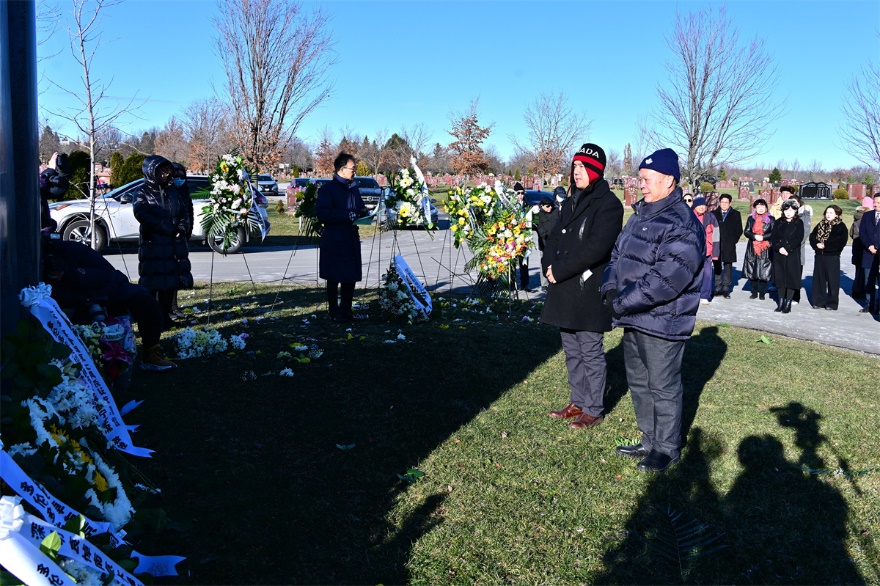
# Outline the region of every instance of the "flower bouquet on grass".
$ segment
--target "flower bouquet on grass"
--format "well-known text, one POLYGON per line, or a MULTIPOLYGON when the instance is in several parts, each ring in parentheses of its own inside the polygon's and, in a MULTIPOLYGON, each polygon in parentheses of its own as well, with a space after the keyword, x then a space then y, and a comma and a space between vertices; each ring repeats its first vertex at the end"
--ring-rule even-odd
POLYGON ((308 238, 320 237, 323 227, 317 217, 316 206, 318 188, 316 182, 310 181, 299 197, 297 197, 297 203, 295 209, 295 217, 300 218, 301 223, 300 234, 308 238))
POLYGON ((102 322, 96 322, 89 325, 74 325, 73 329, 84 343, 92 359, 108 386, 112 388, 117 382, 127 384, 130 372, 129 368, 132 364, 136 355, 134 334, 129 317, 123 316, 116 318, 108 318, 102 322))
POLYGON ((226 351, 230 344, 214 329, 195 330, 192 328, 187 327, 175 335, 172 339, 176 353, 177 358, 182 359, 214 355, 226 351))
POLYGON ((226 154, 218 158, 214 173, 211 176, 211 189, 207 205, 202 208, 203 216, 201 222, 205 236, 209 239, 222 238, 219 248, 223 253, 231 247, 240 226, 249 231, 259 231, 262 225, 262 220, 258 212, 251 204, 252 200, 249 173, 242 157, 226 154))
POLYGON ((436 227, 431 220, 428 192, 424 182, 414 169, 399 169, 390 182, 391 191, 385 198, 387 209, 395 211, 394 217, 390 216, 388 223, 391 228, 402 228, 414 226, 425 226, 429 232, 435 231, 436 227))
POLYGON ((379 293, 380 299, 380 307, 393 316, 405 318, 410 324, 429 320, 426 312, 417 306, 412 297, 412 292, 398 272, 393 261, 383 279, 383 283, 379 293))

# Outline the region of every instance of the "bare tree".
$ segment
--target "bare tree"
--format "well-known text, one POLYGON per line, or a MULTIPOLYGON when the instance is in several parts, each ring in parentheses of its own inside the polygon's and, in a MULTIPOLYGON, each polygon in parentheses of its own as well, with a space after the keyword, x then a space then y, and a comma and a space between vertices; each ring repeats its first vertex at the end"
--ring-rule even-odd
POLYGON ((706 170, 731 165, 759 154, 771 134, 769 127, 780 115, 784 101, 778 102, 775 89, 776 69, 773 60, 764 50, 764 42, 757 37, 748 42, 741 42, 738 31, 722 6, 717 12, 712 7, 677 16, 674 31, 666 41, 674 57, 666 64, 666 83, 658 87, 659 106, 652 115, 653 125, 650 131, 651 147, 674 147, 683 160, 686 174, 695 179, 706 170))
POLYGON ((578 141, 585 142, 590 129, 590 123, 584 114, 575 112, 568 104, 568 100, 563 92, 557 94, 542 94, 524 111, 524 119, 529 130, 528 144, 522 144, 515 137, 511 137, 513 144, 519 149, 531 153, 536 171, 540 175, 563 172, 569 162, 573 149, 578 141))
POLYGON ((609 148, 606 152, 607 153, 606 166, 606 174, 609 176, 615 177, 622 174, 622 162, 620 154, 616 149, 609 148))
MULTIPOLYGON (((186 161, 188 146, 185 134, 183 123, 174 116, 172 116, 157 136, 155 143, 157 153, 172 161, 179 162, 186 161)), ((189 166, 188 161, 185 166, 189 166)))
MULTIPOLYGON (((407 159, 411 156, 415 156, 417 160, 417 164, 422 165, 426 162, 428 155, 426 151, 431 141, 432 135, 423 122, 412 126, 404 126, 402 130, 402 136, 409 148, 407 159)), ((410 165, 408 159, 406 165, 410 165)))
POLYGON ((303 119, 331 94, 331 85, 325 77, 334 62, 329 14, 319 8, 307 16, 297 0, 218 0, 218 15, 214 20, 217 29, 216 48, 223 62, 226 74, 226 91, 229 99, 231 121, 239 138, 241 153, 261 169, 277 165, 284 146, 291 140, 303 119))
POLYGON ((107 93, 109 86, 94 75, 93 64, 97 50, 102 45, 100 25, 104 10, 118 4, 122 0, 72 0, 72 23, 68 26, 69 42, 72 56, 81 69, 82 88, 78 91, 63 87, 54 82, 50 82, 69 95, 76 105, 49 112, 71 122, 85 138, 90 158, 88 196, 91 202, 90 217, 91 247, 96 247, 95 215, 95 162, 103 147, 101 136, 123 116, 131 113, 135 99, 128 100, 125 104, 115 103, 107 105, 114 100, 107 93))
POLYGON ((861 75, 854 76, 847 88, 842 108, 844 120, 839 132, 847 152, 863 163, 875 169, 880 169, 880 62, 870 64, 862 68, 861 75))
POLYGON ((451 164, 455 172, 461 174, 471 174, 485 171, 488 167, 488 162, 481 145, 491 132, 492 125, 481 127, 479 123, 478 112, 479 98, 472 100, 466 112, 451 115, 450 120, 452 124, 452 129, 448 131, 456 140, 449 145, 449 149, 452 156, 451 164))
POLYGON ((230 150, 231 144, 231 132, 226 109, 222 103, 214 97, 191 102, 185 109, 181 121, 188 146, 186 157, 187 163, 190 169, 196 169, 206 172, 211 171, 219 157, 230 150))
POLYGON ((374 173, 378 173, 385 163, 387 154, 385 150, 385 145, 388 139, 388 130, 383 128, 377 131, 372 142, 370 142, 368 147, 362 147, 361 158, 374 173))
POLYGON ((810 181, 816 181, 823 172, 821 162, 814 158, 809 165, 809 169, 808 169, 810 181))

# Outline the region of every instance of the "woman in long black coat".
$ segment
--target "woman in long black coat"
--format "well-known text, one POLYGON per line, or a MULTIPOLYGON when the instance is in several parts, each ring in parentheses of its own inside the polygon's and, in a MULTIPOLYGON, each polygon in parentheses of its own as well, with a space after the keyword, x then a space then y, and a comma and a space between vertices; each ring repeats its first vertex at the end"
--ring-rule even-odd
POLYGON ((774 227, 774 219, 768 212, 767 202, 763 199, 756 199, 753 204, 753 210, 747 218, 744 233, 748 240, 743 266, 743 276, 751 282, 751 299, 759 298, 764 301, 766 289, 771 275, 771 261, 770 244, 774 227))
POLYGON ((316 214, 323 227, 320 245, 319 276, 326 280, 326 290, 330 318, 338 322, 343 322, 355 319, 352 309, 353 294, 356 282, 362 280, 361 254, 359 233, 354 221, 369 214, 354 180, 356 159, 348 153, 341 153, 335 158, 333 180, 324 184, 317 195, 316 214), (336 299, 341 288, 341 304, 336 299))
POLYGON ((541 268, 550 282, 540 322, 560 328, 563 349, 565 353, 570 391, 569 404, 563 409, 549 412, 552 417, 575 420, 569 425, 576 429, 594 426, 602 421, 607 370, 603 346, 604 332, 611 331, 612 323, 610 311, 602 302, 599 291, 604 272, 623 224, 623 206, 604 178, 605 154, 599 146, 587 143, 573 157, 570 183, 578 188, 564 201, 559 220, 546 239, 541 268))
POLYGON ((166 320, 169 324, 172 301, 178 289, 192 289, 193 281, 188 253, 187 235, 191 234, 193 213, 191 199, 183 198, 173 186, 173 168, 171 162, 158 155, 151 155, 145 158, 142 167, 145 179, 144 184, 138 189, 133 206, 134 215, 140 224, 139 255, 139 283, 158 298, 166 320))
POLYGON ((848 239, 847 229, 841 218, 842 210, 837 204, 826 207, 823 218, 812 231, 809 237, 810 245, 815 250, 812 292, 812 308, 817 309, 837 310, 839 302, 840 280, 840 257, 848 239))
POLYGON ((776 311, 789 314, 796 291, 800 289, 802 265, 801 256, 801 247, 804 237, 804 224, 798 216, 799 204, 793 199, 787 199, 781 206, 782 217, 775 223, 771 240, 773 255, 772 260, 773 278, 779 294, 779 302, 776 311))

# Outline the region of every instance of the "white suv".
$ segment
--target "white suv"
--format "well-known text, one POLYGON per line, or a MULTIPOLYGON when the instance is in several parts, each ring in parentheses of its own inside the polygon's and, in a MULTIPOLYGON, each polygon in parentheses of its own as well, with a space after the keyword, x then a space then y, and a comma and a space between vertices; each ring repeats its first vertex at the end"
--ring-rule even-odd
MULTIPOLYGON (((105 195, 97 197, 95 202, 96 224, 96 250, 100 251, 111 242, 138 242, 140 223, 135 219, 132 205, 138 188, 144 183, 142 178, 111 191, 105 195)), ((49 205, 51 217, 58 223, 58 231, 65 241, 78 241, 88 244, 92 243, 89 227, 90 202, 87 198, 82 200, 61 201, 49 205)), ((202 209, 206 202, 210 187, 208 175, 193 175, 187 177, 194 208, 194 224, 191 240, 205 242, 205 236, 201 227, 202 209)), ((270 225, 267 214, 268 200, 262 195, 254 193, 254 199, 265 224, 268 235, 270 225)), ((237 253, 245 241, 249 241, 251 235, 244 228, 240 228, 238 233, 227 253, 237 253)), ((217 242, 207 242, 214 250, 219 250, 217 242)))

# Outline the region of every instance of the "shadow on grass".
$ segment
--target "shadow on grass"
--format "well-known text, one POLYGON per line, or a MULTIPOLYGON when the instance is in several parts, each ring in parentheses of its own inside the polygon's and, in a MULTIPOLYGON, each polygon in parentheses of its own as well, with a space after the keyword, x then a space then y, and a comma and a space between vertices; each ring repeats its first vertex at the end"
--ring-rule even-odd
MULTIPOLYGON (((136 413, 143 430, 138 439, 157 453, 143 468, 163 490, 163 502, 170 518, 192 525, 192 532, 181 535, 167 533, 150 549, 189 556, 185 572, 176 582, 209 583, 399 584, 408 582, 407 564, 412 544, 440 521, 445 493, 430 495, 414 513, 403 519, 392 517, 395 502, 410 486, 398 478, 426 458, 442 442, 559 350, 558 331, 533 325, 498 322, 454 322, 442 330, 436 321, 403 329, 406 339, 390 345, 401 325, 384 321, 378 314, 358 324, 334 324, 321 312, 306 325, 302 315, 248 322, 247 353, 183 361, 175 372, 137 377, 127 394, 148 400, 136 413), (294 378, 277 376, 283 365, 274 357, 294 341, 308 342, 312 337, 326 353, 312 364, 292 364, 294 378), (527 352, 510 353, 512 348, 528 348, 527 352)), ((300 289, 282 293, 284 307, 306 307, 323 297, 323 289, 300 289)), ((240 333, 242 326, 226 327, 224 335, 240 333)), ((273 294, 260 298, 261 306, 271 305, 273 294)))
POLYGON ((774 409, 781 426, 795 429, 795 443, 802 453, 796 463, 785 458, 782 442, 771 435, 745 437, 736 449, 743 471, 725 496, 717 494, 711 481, 711 464, 724 450, 723 442, 698 428, 693 429, 680 465, 651 481, 626 526, 626 538, 619 546, 605 553, 606 572, 597 578, 597 583, 865 583, 845 550, 848 507, 838 490, 814 474, 804 474, 800 465, 825 465, 815 449, 826 440, 819 431, 820 414, 794 402, 787 406, 774 409), (689 520, 703 525, 692 537, 691 547, 685 547, 684 531, 689 520), (669 511, 682 514, 677 520, 669 511))

